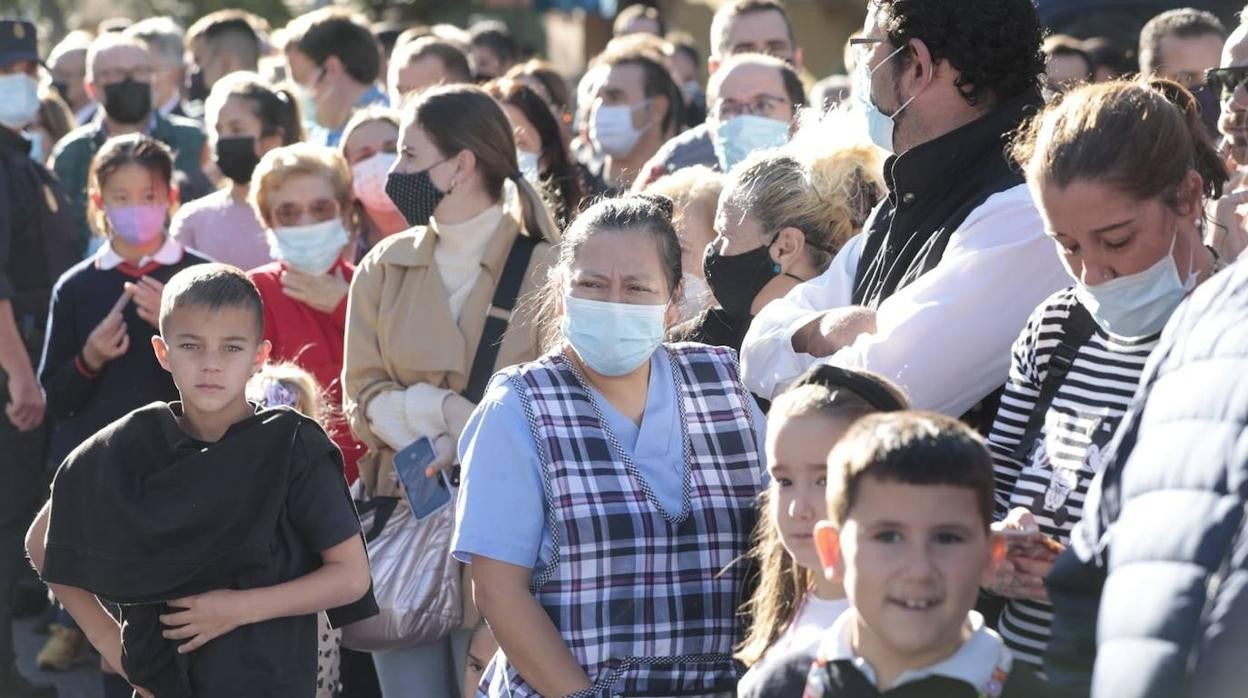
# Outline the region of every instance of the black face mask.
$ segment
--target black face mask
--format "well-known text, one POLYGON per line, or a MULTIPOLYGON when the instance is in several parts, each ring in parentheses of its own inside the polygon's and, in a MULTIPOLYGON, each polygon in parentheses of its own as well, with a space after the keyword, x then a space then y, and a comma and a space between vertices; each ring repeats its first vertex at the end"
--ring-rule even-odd
POLYGON ((217 140, 214 155, 214 160, 223 175, 240 184, 249 182, 253 172, 259 161, 255 153, 255 138, 251 136, 240 136, 238 137, 222 137, 217 140))
POLYGON ((196 69, 190 76, 187 87, 186 99, 193 102, 197 101, 202 102, 208 98, 209 91, 206 85, 202 70, 196 69))
POLYGON ((107 115, 118 122, 126 124, 133 124, 141 122, 150 113, 152 106, 152 91, 150 83, 137 81, 128 76, 124 81, 104 86, 104 102, 103 106, 107 115))
POLYGON ((720 307, 732 317, 749 317, 754 299, 769 282, 781 273, 780 265, 771 258, 770 249, 775 239, 771 242, 744 253, 730 256, 723 255, 710 245, 706 248, 703 261, 705 277, 720 307))
POLYGON ((438 189, 432 180, 427 169, 414 173, 389 172, 384 190, 409 225, 414 226, 427 225, 433 213, 446 194, 438 189))

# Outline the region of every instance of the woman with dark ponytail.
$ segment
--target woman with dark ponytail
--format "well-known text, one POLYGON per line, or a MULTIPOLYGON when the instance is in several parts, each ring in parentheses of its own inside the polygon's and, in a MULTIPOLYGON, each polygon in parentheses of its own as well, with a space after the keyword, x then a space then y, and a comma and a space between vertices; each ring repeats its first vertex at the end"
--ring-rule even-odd
MULTIPOLYGON (((1087 488, 1100 470, 1104 453, 1135 392, 1146 361, 1170 315, 1193 288, 1213 275, 1223 265, 1203 243, 1203 213, 1206 200, 1217 196, 1228 177, 1201 121, 1195 98, 1178 84, 1158 79, 1150 83, 1112 82, 1074 89, 1029 122, 1012 148, 1074 285, 1050 297, 1035 311, 1013 348, 1010 376, 989 440, 996 472, 996 516, 1002 529, 1013 530, 1009 556, 990 589, 1007 600, 998 628, 1018 660, 1039 669, 1048 646, 1054 613, 1048 590, 1062 589, 1062 574, 1053 567, 1057 552, 1069 544, 1072 527, 1080 521, 1087 488)), ((1054 631, 1049 656, 1071 673, 1049 669, 1049 679, 1064 684, 1079 672, 1063 662, 1087 663, 1088 679, 1094 647, 1073 648, 1083 635, 1068 628, 1054 631)))
POLYGON ((206 126, 216 166, 223 176, 225 185, 219 191, 184 205, 172 220, 170 233, 174 239, 214 260, 248 270, 273 262, 264 229, 248 201, 251 176, 261 158, 270 150, 302 141, 303 133, 297 102, 287 91, 269 86, 256 73, 234 72, 217 81, 205 103, 206 126))
MULTIPOLYGON (((412 472, 395 469, 396 454, 426 438, 438 456, 428 473, 450 466, 455 456, 455 445, 491 374, 504 367, 533 360, 540 354, 537 325, 518 299, 538 288, 555 256, 555 229, 538 193, 520 172, 512 129, 500 105, 480 88, 458 85, 432 88, 405 106, 398 141, 398 159, 389 171, 384 189, 411 228, 380 240, 357 266, 348 297, 343 374, 344 409, 354 432, 369 449, 358 465, 365 497, 399 499, 398 517, 411 516, 400 494, 399 475, 412 472)), ((416 686, 420 695, 454 695, 455 687, 447 682, 451 643, 447 626, 459 624, 459 594, 442 594, 442 589, 460 588, 447 580, 458 573, 448 547, 421 552, 426 567, 406 573, 438 577, 401 598, 387 593, 386 580, 377 580, 383 598, 425 614, 457 620, 393 640, 401 649, 373 652, 384 696, 410 695, 416 686)), ((446 506, 420 523, 446 535, 434 538, 446 547, 453 522, 453 509, 446 506)), ((404 480, 409 489, 420 483, 404 480)))

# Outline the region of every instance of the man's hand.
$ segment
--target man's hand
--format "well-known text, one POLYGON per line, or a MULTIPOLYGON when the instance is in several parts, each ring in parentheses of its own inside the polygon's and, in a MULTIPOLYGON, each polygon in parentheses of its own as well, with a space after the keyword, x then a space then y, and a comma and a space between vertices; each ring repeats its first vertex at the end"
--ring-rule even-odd
POLYGON ((124 287, 132 295, 138 316, 147 322, 155 328, 159 327, 159 316, 164 284, 148 276, 142 276, 137 283, 127 282, 124 287))
POLYGON ((1057 555, 1039 542, 1039 537, 1043 535, 1033 513, 1025 508, 1017 507, 1010 511, 1005 520, 992 524, 993 536, 1004 539, 1007 550, 1003 559, 992 568, 984 586, 994 593, 1007 598, 1048 601, 1044 580, 1053 567, 1057 555))
POLYGON ((45 411, 45 401, 43 392, 37 380, 30 371, 9 375, 8 384, 10 400, 5 409, 6 415, 15 428, 22 432, 32 431, 42 423, 45 411))
POLYGON ((170 601, 168 605, 174 609, 185 609, 160 616, 159 620, 169 628, 162 633, 167 640, 190 640, 178 646, 178 652, 184 654, 194 651, 212 640, 248 623, 246 610, 241 602, 242 596, 240 592, 229 590, 218 590, 170 601))
POLYGON ((349 290, 349 285, 343 277, 340 269, 318 276, 309 275, 288 268, 282 275, 283 293, 289 297, 322 312, 332 313, 347 295, 349 290))
POLYGON ((90 371, 97 372, 101 370, 106 363, 126 353, 129 347, 129 339, 127 327, 120 312, 110 312, 92 331, 88 336, 82 352, 82 357, 90 371))
POLYGON ((830 356, 854 341, 860 334, 876 332, 876 315, 874 310, 859 306, 850 306, 824 312, 796 332, 792 339, 792 346, 796 352, 809 354, 820 358, 830 356))

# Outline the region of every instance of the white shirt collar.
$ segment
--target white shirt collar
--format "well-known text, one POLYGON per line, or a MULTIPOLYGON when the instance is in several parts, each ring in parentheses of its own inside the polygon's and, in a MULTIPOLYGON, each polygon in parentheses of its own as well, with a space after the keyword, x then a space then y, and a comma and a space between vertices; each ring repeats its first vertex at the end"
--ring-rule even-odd
MULTIPOLYGON (((896 681, 897 686, 934 676, 941 676, 965 682, 989 698, 999 698, 1012 666, 1013 658, 999 637, 991 630, 985 627, 982 616, 971 610, 967 620, 972 630, 972 636, 949 658, 925 668, 903 672, 896 681)), ((840 616, 828 632, 819 651, 819 656, 829 662, 848 660, 874 685, 877 681, 875 671, 865 659, 854 654, 851 643, 853 625, 857 617, 855 609, 851 607, 840 616)))
MULTIPOLYGON (((152 255, 142 257, 135 266, 143 267, 152 262, 167 266, 179 262, 184 254, 184 247, 170 236, 166 236, 164 244, 152 255)), ((96 255, 96 266, 102 270, 110 270, 115 268, 126 261, 116 253, 111 244, 102 245, 96 255)))

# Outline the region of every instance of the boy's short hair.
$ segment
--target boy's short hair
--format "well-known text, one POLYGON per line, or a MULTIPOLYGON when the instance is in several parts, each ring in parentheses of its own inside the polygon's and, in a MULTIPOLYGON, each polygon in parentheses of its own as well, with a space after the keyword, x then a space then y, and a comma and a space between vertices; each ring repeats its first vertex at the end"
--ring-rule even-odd
POLYGON ((255 317, 259 338, 263 337, 264 327, 263 303, 257 288, 244 272, 234 266, 217 263, 192 265, 175 274, 164 287, 159 316, 159 328, 162 335, 166 332, 168 319, 176 309, 191 307, 200 307, 215 311, 224 308, 239 308, 251 311, 255 317))
POLYGON ((979 434, 958 420, 940 414, 912 411, 871 414, 854 423, 828 456, 828 501, 829 515, 839 528, 846 522, 856 501, 861 482, 868 476, 880 481, 923 486, 945 485, 973 489, 986 530, 992 524, 994 483, 991 455, 979 434))

